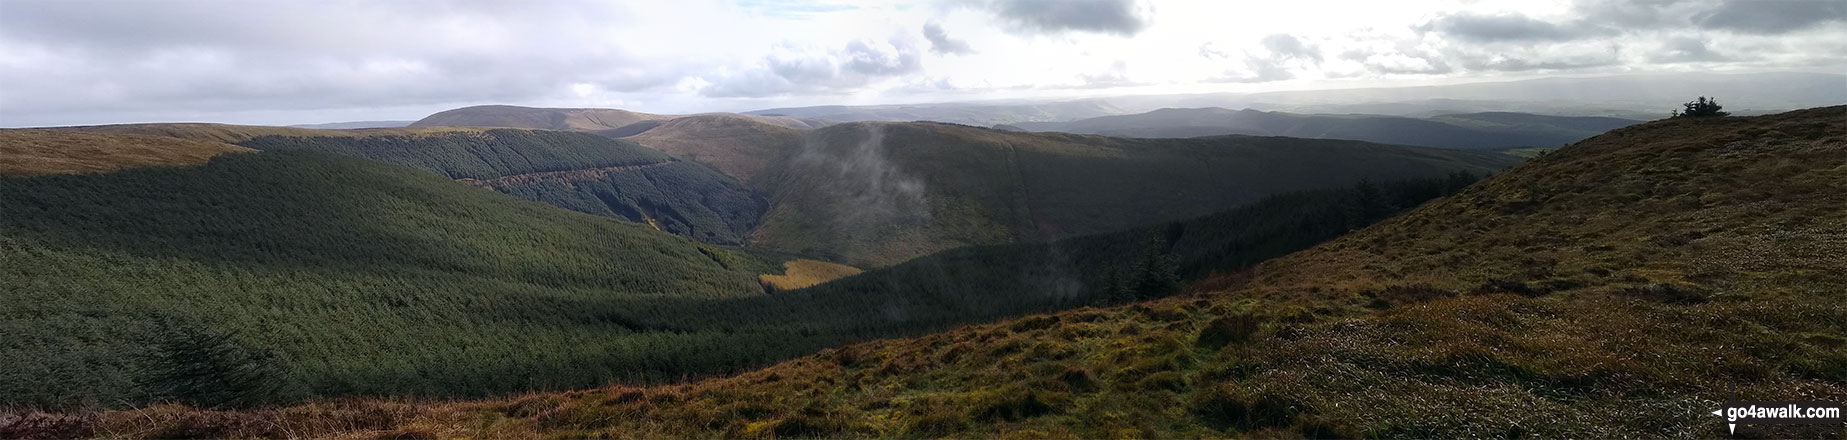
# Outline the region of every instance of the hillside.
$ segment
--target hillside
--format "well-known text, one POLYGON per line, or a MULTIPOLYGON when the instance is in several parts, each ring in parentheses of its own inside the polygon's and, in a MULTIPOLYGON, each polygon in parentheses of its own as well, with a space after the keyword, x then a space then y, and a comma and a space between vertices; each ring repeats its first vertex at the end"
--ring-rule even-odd
POLYGON ((107 174, 0 177, 0 292, 8 292, 3 331, 10 343, 0 346, 0 406, 116 405, 148 401, 163 367, 159 351, 204 335, 229 335, 223 349, 263 360, 259 384, 210 385, 269 401, 317 395, 432 393, 467 395, 520 389, 595 386, 617 372, 645 372, 650 361, 626 347, 661 343, 693 351, 705 343, 695 334, 636 334, 605 325, 584 325, 571 310, 577 302, 630 298, 722 298, 759 295, 758 275, 779 273, 773 261, 660 233, 648 227, 579 214, 475 189, 425 172, 318 152, 271 151, 220 156, 201 166, 134 168, 107 174))
POLYGON ((158 136, 90 134, 75 134, 33 129, 0 129, 0 176, 103 172, 132 167, 163 165, 167 166, 200 164, 215 156, 226 153, 252 151, 246 148, 219 142, 183 140, 158 136))
POLYGON ((1139 114, 1107 116, 1067 122, 1020 123, 1016 126, 1029 130, 1151 138, 1178 138, 1229 134, 1359 140, 1392 144, 1464 149, 1500 149, 1522 147, 1553 147, 1578 141, 1606 131, 1641 122, 1614 118, 1586 117, 1562 117, 1500 112, 1446 115, 1427 119, 1369 115, 1306 115, 1250 110, 1233 111, 1221 108, 1167 108, 1139 114))
MULTIPOLYGON (((642 113, 618 109, 594 108, 541 108, 500 105, 483 105, 455 109, 439 112, 409 124, 410 127, 502 127, 591 132, 619 137, 640 133, 654 124, 687 116, 642 113)), ((813 128, 826 125, 831 122, 809 118, 774 116, 736 115, 767 124, 799 129, 813 128)), ((713 115, 728 115, 723 113, 713 113, 713 115)))
MULTIPOLYGON (((355 401, 239 413, 200 412, 172 406, 106 414, 83 430, 132 436, 290 432, 296 435, 533 437, 610 435, 621 436, 1219 437, 1715 437, 1728 435, 1726 425, 1708 412, 1730 397, 1759 400, 1827 400, 1847 393, 1847 311, 1838 294, 1847 284, 1847 130, 1846 107, 1828 107, 1760 117, 1658 121, 1605 134, 1565 148, 1450 196, 1321 246, 1191 286, 1194 295, 1127 306, 1073 310, 922 337, 856 344, 739 376, 675 386, 619 387, 445 405, 355 401)), ((1740 436, 1829 437, 1833 431, 1740 424, 1740 436)))
POLYGON ((108 126, 68 127, 59 130, 99 133, 123 133, 229 143, 259 150, 307 150, 326 151, 413 167, 521 198, 549 203, 563 208, 645 224, 680 235, 718 244, 740 244, 767 208, 767 202, 746 187, 708 167, 680 161, 661 152, 624 141, 589 134, 559 131, 441 127, 328 130, 211 124, 136 124, 108 126))
POLYGON ((799 149, 804 135, 798 130, 760 122, 754 119, 730 114, 708 114, 676 118, 624 139, 696 162, 710 165, 725 174, 762 190, 769 183, 758 177, 780 167, 781 163, 799 149))
POLYGON ((466 127, 503 127, 560 130, 592 131, 613 129, 643 121, 669 119, 673 116, 642 113, 616 109, 576 108, 537 108, 502 105, 482 105, 442 111, 411 123, 409 127, 457 126, 466 127))
MULTIPOLYGON (((737 371, 868 338, 915 335, 963 324, 1087 304, 1170 294, 1111 281, 1154 271, 1134 269, 1138 256, 1107 252, 1062 263, 1066 251, 1144 249, 1153 230, 1138 230, 1062 242, 960 250, 808 289, 765 295, 763 284, 822 281, 858 270, 801 259, 774 268, 775 260, 694 244, 649 230, 468 189, 425 172, 317 152, 276 149, 184 168, 137 168, 109 174, 0 179, 0 202, 17 209, 0 221, 0 288, 13 294, 7 332, 24 337, 6 350, 0 407, 87 407, 135 404, 163 397, 210 405, 248 405, 353 395, 477 396, 525 390, 642 382, 737 371), (987 289, 1033 281, 1014 274, 1044 273, 1045 264, 1067 264, 1071 282, 1008 296, 991 295, 987 289), (174 379, 174 371, 219 371, 202 379, 174 379)), ((1158 228, 1176 259, 1166 270, 1189 279, 1310 245, 1457 186, 1450 179, 1430 183, 1283 196, 1220 215, 1158 228), (1379 208, 1349 212, 1345 207, 1368 193, 1379 208), (1239 225, 1231 235, 1209 225, 1239 225)), ((15 428, 0 411, 0 434, 15 428)))
POLYGON ((1211 214, 1283 192, 1345 186, 1364 180, 1383 181, 1439 176, 1460 170, 1482 175, 1517 163, 1518 158, 1502 155, 1380 145, 1360 142, 1238 136, 1189 139, 1134 139, 1043 133, 1019 133, 939 123, 845 123, 811 131, 772 176, 756 175, 772 206, 748 241, 755 246, 825 258, 857 266, 884 266, 954 247, 1045 240, 1106 232, 1211 214))

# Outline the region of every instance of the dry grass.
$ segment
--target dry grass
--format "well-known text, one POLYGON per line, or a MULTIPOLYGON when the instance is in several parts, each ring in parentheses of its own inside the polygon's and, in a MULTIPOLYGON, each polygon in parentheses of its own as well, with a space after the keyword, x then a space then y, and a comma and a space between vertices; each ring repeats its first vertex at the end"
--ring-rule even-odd
POLYGON ((175 166, 200 164, 219 154, 254 151, 247 148, 218 142, 185 140, 158 136, 115 134, 82 134, 33 129, 0 130, 0 175, 22 175, 105 172, 140 166, 175 166))
POLYGON ((766 182, 760 181, 756 177, 780 166, 782 161, 799 150, 803 135, 801 131, 766 123, 746 116, 727 114, 703 114, 672 119, 653 129, 625 139, 697 162, 710 165, 725 174, 761 189, 766 182))
POLYGON ((759 275, 760 282, 774 291, 783 291, 801 289, 837 279, 859 274, 863 270, 850 266, 822 261, 807 259, 797 259, 783 263, 784 273, 780 275, 765 274, 759 275))

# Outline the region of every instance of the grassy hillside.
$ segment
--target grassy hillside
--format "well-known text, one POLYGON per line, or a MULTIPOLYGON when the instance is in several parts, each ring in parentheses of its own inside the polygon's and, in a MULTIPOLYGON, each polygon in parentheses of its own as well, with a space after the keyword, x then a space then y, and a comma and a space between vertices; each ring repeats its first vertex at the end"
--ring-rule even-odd
POLYGON ((521 389, 589 386, 651 369, 657 355, 636 347, 671 346, 683 350, 709 350, 708 339, 692 334, 638 333, 610 323, 583 322, 571 309, 575 303, 619 298, 724 298, 762 294, 756 276, 779 271, 756 257, 659 233, 650 229, 500 196, 410 169, 313 152, 272 151, 222 156, 200 167, 131 169, 109 174, 0 178, 0 289, 7 297, 0 360, 0 405, 130 404, 154 397, 144 381, 162 371, 159 348, 194 335, 174 332, 190 328, 231 337, 230 348, 268 356, 264 397, 284 400, 309 395, 405 394, 469 395, 521 389))
POLYGON ((537 108, 502 105, 482 105, 455 109, 439 112, 412 123, 410 127, 458 126, 465 127, 502 127, 584 131, 613 129, 642 121, 669 119, 673 116, 633 112, 619 109, 563 108, 537 108))
POLYGON ((756 246, 830 259, 858 266, 886 266, 922 255, 962 246, 1045 240, 1111 231, 1205 215, 1284 192, 1344 186, 1366 179, 1378 181, 1437 176, 1460 170, 1481 174, 1517 163, 1517 158, 1501 155, 1389 146, 1359 142, 1247 137, 1184 139, 1133 139, 1042 133, 1018 133, 938 123, 850 123, 811 131, 772 177, 766 176, 772 207, 749 241, 756 246))
POLYGON ((0 130, 0 176, 17 175, 106 172, 130 167, 191 165, 202 163, 219 154, 251 151, 250 149, 219 142, 192 141, 156 136, 132 135, 76 134, 44 130, 24 129, 0 130))
POLYGON ((737 115, 711 114, 677 118, 625 139, 693 161, 709 165, 726 174, 759 189, 764 189, 769 182, 761 177, 780 167, 783 161, 799 149, 804 135, 798 130, 765 123, 737 115))
MULTIPOLYGON (((449 405, 354 401, 239 413, 203 412, 168 406, 75 419, 75 429, 133 436, 290 433, 310 435, 536 437, 721 435, 747 437, 1202 437, 1715 437, 1729 435, 1711 410, 1724 400, 1830 400, 1847 393, 1847 309, 1837 293, 1847 286, 1847 142, 1847 107, 1830 107, 1762 117, 1659 121, 1615 131, 1568 147, 1451 196, 1313 249, 1196 284, 1193 295, 1127 306, 1067 311, 921 337, 852 345, 744 375, 677 386, 608 388, 449 405)), ((1833 431, 1740 424, 1740 436, 1833 437, 1833 431)))
POLYGON ((1065 122, 1022 123, 1017 126, 1031 130, 1153 138, 1178 138, 1229 134, 1359 140, 1392 144, 1464 149, 1499 149, 1519 147, 1554 147, 1584 139, 1613 129, 1641 122, 1625 119, 1594 117, 1561 117, 1501 112, 1446 115, 1427 119, 1368 115, 1307 115, 1249 110, 1234 111, 1221 108, 1167 108, 1139 114, 1108 116, 1065 122))

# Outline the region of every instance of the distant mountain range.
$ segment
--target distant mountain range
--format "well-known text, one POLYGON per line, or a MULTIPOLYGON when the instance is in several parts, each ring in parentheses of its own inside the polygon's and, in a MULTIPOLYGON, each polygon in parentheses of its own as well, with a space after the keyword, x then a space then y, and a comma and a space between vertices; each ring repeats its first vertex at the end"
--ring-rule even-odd
MULTIPOLYGON (((690 115, 664 115, 603 108, 542 108, 500 105, 484 105, 459 108, 436 113, 411 123, 410 127, 455 126, 530 128, 537 129, 583 131, 617 137, 633 135, 654 127, 665 121, 690 115)), ((746 116, 754 121, 793 128, 813 128, 827 125, 832 122, 810 118, 769 116, 746 116)))
POLYGON ((1065 122, 1018 123, 1011 126, 1026 130, 1147 138, 1180 138, 1231 134, 1265 136, 1361 140, 1381 143, 1463 149, 1497 149, 1523 147, 1556 147, 1642 121, 1603 117, 1568 117, 1499 112, 1444 115, 1430 118, 1417 118, 1371 115, 1310 115, 1217 108, 1169 108, 1140 114, 1108 116, 1065 122))
POLYGON ((1749 115, 1847 103, 1847 74, 1799 72, 1770 72, 1743 74, 1700 73, 1539 78, 1523 80, 1406 87, 1351 88, 1250 93, 1203 93, 898 105, 826 106, 756 110, 747 114, 779 114, 846 121, 882 120, 887 121, 927 120, 988 126, 1029 122, 1056 122, 1173 108, 1213 107, 1324 114, 1373 114, 1423 118, 1456 113, 1513 112, 1569 116, 1602 116, 1641 120, 1662 119, 1679 104, 1701 96, 1715 96, 1735 114, 1749 115))
POLYGON ((745 114, 791 116, 848 122, 867 121, 931 121, 984 126, 1036 121, 1062 121, 1125 113, 1125 111, 1099 99, 1078 101, 1017 104, 983 103, 960 103, 854 106, 824 106, 770 109, 745 112, 745 114))

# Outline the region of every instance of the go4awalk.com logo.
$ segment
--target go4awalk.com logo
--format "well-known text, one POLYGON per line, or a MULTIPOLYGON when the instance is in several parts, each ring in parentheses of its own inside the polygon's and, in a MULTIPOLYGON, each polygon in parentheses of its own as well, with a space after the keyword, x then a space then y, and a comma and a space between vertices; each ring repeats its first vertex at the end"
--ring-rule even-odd
POLYGON ((1838 426, 1844 423, 1842 405, 1836 402, 1764 401, 1729 401, 1711 414, 1725 418, 1729 431, 1735 434, 1737 424, 1830 424, 1838 426))

